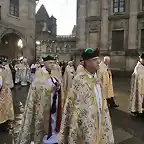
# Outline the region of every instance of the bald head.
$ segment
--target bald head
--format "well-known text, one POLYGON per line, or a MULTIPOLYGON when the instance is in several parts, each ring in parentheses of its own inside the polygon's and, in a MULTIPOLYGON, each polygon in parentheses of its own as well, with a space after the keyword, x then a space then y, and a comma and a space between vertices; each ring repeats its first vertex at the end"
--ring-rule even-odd
POLYGON ((104 59, 104 63, 107 65, 111 64, 110 63, 110 57, 109 56, 105 56, 104 59))

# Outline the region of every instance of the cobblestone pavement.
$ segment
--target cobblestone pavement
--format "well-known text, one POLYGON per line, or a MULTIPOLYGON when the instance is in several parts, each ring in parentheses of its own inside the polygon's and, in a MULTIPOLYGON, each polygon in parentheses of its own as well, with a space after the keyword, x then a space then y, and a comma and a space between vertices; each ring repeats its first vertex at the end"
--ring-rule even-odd
MULTIPOLYGON (((120 106, 119 108, 110 110, 111 115, 112 119, 113 129, 114 130, 115 144, 144 144, 144 117, 135 117, 131 116, 128 112, 129 101, 130 89, 130 79, 127 78, 123 79, 125 78, 121 79, 114 79, 114 87, 116 99, 116 101, 120 106)), ((21 120, 23 115, 22 114, 24 110, 25 100, 26 100, 28 88, 26 87, 16 87, 15 91, 13 91, 13 96, 15 108, 15 122, 16 126, 15 128, 15 132, 16 134, 19 130, 19 127, 21 123, 21 120)), ((12 141, 12 136, 7 134, 1 133, 0 136, 0 144, 13 144, 12 141)))

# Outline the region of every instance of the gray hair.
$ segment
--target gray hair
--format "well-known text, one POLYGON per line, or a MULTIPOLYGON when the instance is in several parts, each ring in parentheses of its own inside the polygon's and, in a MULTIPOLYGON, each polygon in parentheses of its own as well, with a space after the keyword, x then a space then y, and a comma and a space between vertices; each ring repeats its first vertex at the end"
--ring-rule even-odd
POLYGON ((110 57, 109 56, 105 56, 104 59, 104 61, 109 60, 110 60, 110 57))

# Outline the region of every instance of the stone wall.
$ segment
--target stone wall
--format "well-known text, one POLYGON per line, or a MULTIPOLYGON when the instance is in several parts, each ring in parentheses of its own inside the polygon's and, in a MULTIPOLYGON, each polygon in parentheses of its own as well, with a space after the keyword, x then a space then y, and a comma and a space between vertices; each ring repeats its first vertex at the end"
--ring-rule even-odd
POLYGON ((40 58, 44 57, 48 55, 51 55, 56 56, 57 55, 59 60, 62 61, 70 61, 72 57, 72 53, 60 53, 58 52, 57 54, 55 53, 50 52, 52 53, 38 53, 38 50, 37 52, 37 59, 42 59, 40 58))
POLYGON ((133 71, 135 65, 136 65, 138 58, 139 54, 143 51, 141 48, 141 29, 144 29, 144 12, 142 8, 142 0, 125 0, 125 11, 120 13, 113 13, 113 0, 93 0, 89 1, 85 0, 78 0, 77 7, 77 36, 76 34, 77 40, 77 49, 80 49, 90 47, 95 48, 99 48, 102 56, 106 55, 110 56, 112 60, 112 64, 111 65, 113 70, 128 71, 133 71), (124 41, 123 45, 124 49, 120 51, 118 50, 112 50, 112 31, 114 31, 115 30, 123 30, 124 32, 124 41))
MULTIPOLYGON (((69 53, 57 53, 58 59, 61 61, 70 61, 71 59, 71 54, 69 53)), ((49 54, 55 56, 57 54, 53 53, 51 53, 49 54)), ((45 54, 45 56, 46 56, 46 55, 45 54)))

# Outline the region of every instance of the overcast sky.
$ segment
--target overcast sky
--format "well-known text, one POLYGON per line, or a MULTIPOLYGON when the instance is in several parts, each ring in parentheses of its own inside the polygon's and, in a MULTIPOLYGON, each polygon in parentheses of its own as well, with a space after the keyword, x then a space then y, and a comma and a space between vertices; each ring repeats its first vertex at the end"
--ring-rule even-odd
POLYGON ((36 9, 37 11, 43 3, 46 8, 49 15, 49 16, 54 15, 57 19, 57 31, 58 35, 66 35, 71 34, 73 27, 76 23, 76 0, 39 0, 39 2, 36 9))

